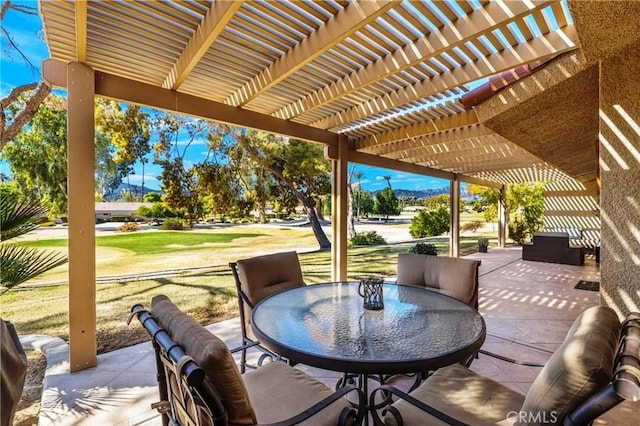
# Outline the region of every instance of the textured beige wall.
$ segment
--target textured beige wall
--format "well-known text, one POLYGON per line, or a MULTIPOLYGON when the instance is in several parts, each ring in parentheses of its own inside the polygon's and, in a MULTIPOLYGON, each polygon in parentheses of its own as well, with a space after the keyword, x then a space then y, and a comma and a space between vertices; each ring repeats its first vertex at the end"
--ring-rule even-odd
POLYGON ((614 307, 621 316, 632 310, 640 311, 640 83, 638 75, 640 67, 640 49, 636 46, 603 61, 601 65, 601 71, 599 125, 601 192, 600 196, 602 229, 601 268, 601 296, 603 302, 614 307))

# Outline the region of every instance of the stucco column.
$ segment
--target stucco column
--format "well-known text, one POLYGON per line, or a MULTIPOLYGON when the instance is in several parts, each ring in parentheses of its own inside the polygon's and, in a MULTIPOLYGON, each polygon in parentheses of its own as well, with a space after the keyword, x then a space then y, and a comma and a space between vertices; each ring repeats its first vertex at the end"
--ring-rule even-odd
POLYGON ((640 81, 637 76, 640 65, 640 48, 636 45, 629 45, 623 52, 604 61, 600 65, 599 154, 601 185, 600 201, 601 235, 601 279, 600 294, 603 302, 616 310, 621 317, 631 311, 640 311, 640 227, 640 104, 637 97, 640 92, 640 81))
POLYGON ((95 86, 94 71, 85 65, 78 63, 69 63, 67 67, 68 111, 68 220, 69 278, 69 361, 71 373, 97 365, 96 324, 95 241, 95 183, 94 104, 95 86))
POLYGON ((459 230, 460 220, 459 208, 460 200, 460 183, 456 178, 450 182, 450 220, 449 255, 452 257, 459 257, 460 229, 459 230))

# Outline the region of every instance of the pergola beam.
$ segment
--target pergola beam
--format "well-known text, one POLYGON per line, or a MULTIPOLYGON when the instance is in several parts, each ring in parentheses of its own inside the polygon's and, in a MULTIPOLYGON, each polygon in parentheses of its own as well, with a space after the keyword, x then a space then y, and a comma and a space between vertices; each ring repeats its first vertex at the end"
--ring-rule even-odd
POLYGON ((169 89, 178 89, 223 30, 236 13, 242 6, 242 2, 238 1, 217 1, 213 3, 176 62, 167 76, 162 87, 169 89))
POLYGON ((544 60, 575 49, 579 47, 578 37, 574 26, 570 25, 564 28, 490 55, 435 76, 428 80, 423 80, 392 93, 370 99, 348 109, 316 121, 309 124, 313 126, 325 129, 331 129, 360 120, 372 115, 381 113, 425 98, 432 95, 461 86, 470 82, 512 69, 527 63, 544 60))
POLYGON ((466 140, 488 137, 496 134, 490 129, 481 125, 474 125, 472 126, 449 130, 419 137, 395 142, 378 148, 377 146, 369 147, 364 151, 377 155, 393 155, 400 159, 409 158, 415 155, 416 151, 420 151, 427 147, 432 146, 446 145, 466 140))
POLYGON ((384 145, 441 132, 449 130, 457 129, 462 127, 475 125, 480 123, 480 122, 474 109, 457 114, 390 130, 379 134, 369 136, 355 142, 356 149, 361 150, 371 147, 376 149, 384 145))
MULTIPOLYGON (((221 103, 166 89, 101 72, 95 72, 95 85, 96 95, 108 98, 188 115, 237 126, 260 130, 276 134, 329 145, 337 145, 338 134, 251 111, 229 106, 221 103)), ((43 77, 51 86, 66 88, 66 64, 60 60, 47 59, 42 63, 43 77)))
POLYGON ((309 112, 333 101, 353 93, 365 87, 426 61, 465 43, 471 39, 475 39, 536 10, 543 8, 557 1, 546 0, 533 2, 511 2, 495 1, 486 4, 482 7, 444 27, 439 31, 433 31, 413 43, 408 44, 371 64, 354 72, 349 75, 274 112, 275 116, 286 119, 309 112))
POLYGON ((87 61, 87 0, 77 0, 74 5, 75 9, 75 24, 76 46, 76 58, 77 62, 84 63, 87 61))
POLYGON ((391 1, 383 0, 367 0, 350 2, 344 9, 274 62, 266 69, 261 72, 237 90, 225 100, 225 103, 235 106, 241 106, 246 104, 269 89, 334 47, 385 13, 400 2, 396 0, 391 1))

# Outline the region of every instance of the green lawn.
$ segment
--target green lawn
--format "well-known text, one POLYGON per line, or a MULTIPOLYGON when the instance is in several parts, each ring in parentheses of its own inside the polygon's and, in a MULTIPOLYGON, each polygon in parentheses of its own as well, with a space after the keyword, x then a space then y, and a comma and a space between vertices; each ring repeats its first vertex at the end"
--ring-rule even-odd
MULTIPOLYGON (((196 247, 208 244, 224 244, 240 238, 249 238, 263 236, 263 233, 203 233, 191 231, 159 231, 155 232, 135 232, 96 237, 96 247, 108 247, 127 250, 139 255, 148 254, 158 254, 183 251, 189 251, 196 247)), ((67 239, 58 239, 31 241, 20 243, 20 245, 45 248, 50 247, 67 247, 67 239)))

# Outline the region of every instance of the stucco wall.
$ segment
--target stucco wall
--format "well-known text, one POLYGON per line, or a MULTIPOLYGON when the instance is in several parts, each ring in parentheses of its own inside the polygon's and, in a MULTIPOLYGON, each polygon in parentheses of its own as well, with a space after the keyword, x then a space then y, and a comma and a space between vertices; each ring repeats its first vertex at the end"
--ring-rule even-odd
POLYGON ((601 71, 599 125, 600 130, 599 141, 601 188, 600 198, 601 202, 602 239, 601 258, 601 296, 603 302, 615 308, 619 314, 625 314, 631 310, 640 311, 640 99, 640 80, 637 73, 640 68, 640 49, 636 47, 607 59, 601 63, 601 71))

